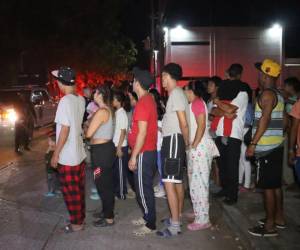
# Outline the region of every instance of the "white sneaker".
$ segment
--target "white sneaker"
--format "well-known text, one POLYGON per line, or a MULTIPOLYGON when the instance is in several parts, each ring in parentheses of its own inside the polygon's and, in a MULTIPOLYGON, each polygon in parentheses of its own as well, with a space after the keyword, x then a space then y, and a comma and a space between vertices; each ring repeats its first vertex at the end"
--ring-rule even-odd
POLYGON ((141 218, 134 220, 131 221, 133 225, 138 226, 143 226, 147 223, 146 222, 141 216, 141 218))
POLYGON ((166 193, 165 192, 164 187, 160 187, 160 189, 154 193, 154 196, 157 198, 165 198, 166 197, 166 193))
POLYGON ((154 192, 158 192, 159 191, 161 187, 160 184, 157 184, 154 188, 154 192))
POLYGON ((99 200, 100 198, 98 194, 96 193, 94 193, 89 196, 91 200, 99 200))
POLYGON ((152 230, 147 227, 145 225, 143 226, 142 227, 138 229, 133 231, 133 235, 139 237, 143 237, 147 235, 152 234, 156 232, 156 230, 152 230))
POLYGON ((91 193, 97 193, 97 189, 93 187, 92 189, 91 187, 91 193))

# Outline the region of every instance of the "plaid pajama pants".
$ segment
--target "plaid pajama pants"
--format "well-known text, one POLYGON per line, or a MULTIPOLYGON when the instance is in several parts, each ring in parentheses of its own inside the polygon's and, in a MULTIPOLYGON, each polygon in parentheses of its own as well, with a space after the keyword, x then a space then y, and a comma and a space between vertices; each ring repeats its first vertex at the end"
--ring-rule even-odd
POLYGON ((60 165, 58 169, 59 173, 59 177, 61 185, 61 190, 63 194, 64 200, 70 216, 70 223, 75 225, 79 225, 83 224, 85 217, 85 164, 83 161, 81 164, 76 166, 72 166, 60 165))

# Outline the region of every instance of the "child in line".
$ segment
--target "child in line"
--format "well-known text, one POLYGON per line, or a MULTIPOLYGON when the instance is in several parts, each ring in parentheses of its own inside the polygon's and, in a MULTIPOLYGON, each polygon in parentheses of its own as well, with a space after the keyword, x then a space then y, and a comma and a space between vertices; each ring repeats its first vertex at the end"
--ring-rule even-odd
POLYGON ((58 175, 58 171, 51 166, 51 159, 55 150, 56 140, 55 132, 53 131, 48 134, 48 147, 47 151, 45 155, 45 161, 47 177, 48 192, 44 195, 47 197, 54 197, 61 193, 60 191, 60 187, 58 175))

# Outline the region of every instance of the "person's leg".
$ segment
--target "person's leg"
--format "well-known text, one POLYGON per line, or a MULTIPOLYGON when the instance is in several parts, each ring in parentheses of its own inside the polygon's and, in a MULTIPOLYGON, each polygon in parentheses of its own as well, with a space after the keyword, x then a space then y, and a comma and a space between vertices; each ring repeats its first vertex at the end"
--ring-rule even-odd
POLYGON ((123 188, 122 186, 123 191, 122 194, 123 192, 123 197, 126 198, 127 190, 127 180, 128 172, 127 174, 128 170, 128 147, 123 147, 122 150, 123 154, 122 161, 122 180, 123 188))
POLYGON ((74 230, 81 229, 84 221, 85 215, 85 205, 82 195, 82 183, 81 181, 84 174, 84 168, 81 164, 77 166, 60 166, 59 169, 60 180, 64 199, 66 205, 70 216, 70 222, 74 230))
POLYGON ((161 151, 157 151, 157 164, 159 175, 159 183, 161 187, 163 187, 162 176, 162 168, 161 155, 161 151))
POLYGON ((139 177, 140 187, 139 191, 140 195, 141 203, 143 207, 144 214, 144 218, 146 222, 146 226, 152 230, 156 230, 156 215, 155 202, 153 186, 153 180, 156 170, 156 151, 150 151, 140 154, 138 159, 140 163, 139 165, 140 171, 139 170, 140 175, 139 177))
POLYGON ((236 139, 230 138, 229 137, 227 148, 227 152, 229 157, 227 157, 227 162, 226 164, 228 167, 226 174, 226 178, 228 182, 227 187, 227 197, 230 202, 236 202, 238 198, 238 194, 239 180, 238 181, 239 175, 238 177, 240 155, 241 149, 241 141, 236 139))
POLYGON ((275 222, 278 224, 283 225, 285 224, 285 222, 283 210, 283 196, 282 189, 280 188, 276 189, 275 190, 276 208, 275 218, 275 222))
POLYGON ((119 198, 121 198, 120 189, 121 191, 120 186, 120 165, 121 167, 120 163, 121 159, 118 157, 116 157, 116 158, 113 165, 113 174, 114 190, 114 195, 118 197, 119 198))
POLYGON ((175 184, 175 188, 177 196, 178 204, 179 220, 180 222, 182 215, 182 213, 184 205, 184 196, 185 192, 184 189, 184 185, 182 184, 175 184))
POLYGON ((266 189, 264 192, 264 198, 266 214, 266 220, 265 227, 267 231, 274 231, 275 229, 275 221, 276 207, 276 203, 275 190, 273 189, 266 189))
POLYGON ((176 184, 174 183, 169 182, 165 182, 165 189, 167 194, 167 198, 170 210, 171 216, 172 221, 177 222, 179 223, 180 219, 179 212, 179 202, 177 193, 176 188, 176 184))
POLYGON ((245 169, 245 174, 244 187, 248 189, 250 189, 251 185, 251 171, 252 167, 251 166, 251 162, 245 158, 245 163, 244 161, 245 169))
POLYGON ((242 142, 241 148, 241 152, 239 164, 239 184, 242 185, 243 185, 244 181, 244 177, 246 178, 245 174, 246 168, 245 170, 246 166, 245 167, 246 159, 246 145, 243 143, 242 142))
POLYGON ((223 195, 221 196, 225 196, 227 195, 226 191, 227 187, 227 154, 226 145, 223 144, 220 136, 216 140, 216 144, 218 148, 220 155, 221 156, 217 158, 217 162, 219 173, 220 182, 222 189, 219 193, 223 195))

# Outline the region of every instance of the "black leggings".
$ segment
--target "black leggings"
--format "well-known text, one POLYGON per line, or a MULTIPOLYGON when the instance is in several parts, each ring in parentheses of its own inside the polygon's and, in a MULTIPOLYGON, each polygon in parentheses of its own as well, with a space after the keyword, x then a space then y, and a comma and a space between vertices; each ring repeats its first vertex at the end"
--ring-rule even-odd
POLYGON ((116 156, 115 147, 112 141, 102 144, 91 145, 91 156, 92 166, 94 170, 94 179, 95 183, 98 193, 101 198, 102 202, 102 210, 105 218, 110 219, 114 218, 114 206, 115 200, 114 196, 113 173, 113 167, 114 161, 116 156))

